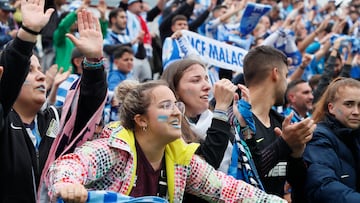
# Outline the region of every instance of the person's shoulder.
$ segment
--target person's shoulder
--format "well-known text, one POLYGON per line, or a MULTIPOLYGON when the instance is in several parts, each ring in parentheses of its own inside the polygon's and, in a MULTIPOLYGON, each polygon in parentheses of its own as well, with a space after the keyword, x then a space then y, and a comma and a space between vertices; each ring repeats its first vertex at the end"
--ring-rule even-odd
POLYGON ((270 109, 269 116, 279 122, 283 122, 283 121, 285 117, 281 114, 275 110, 274 109, 270 109))
POLYGON ((331 128, 326 122, 319 122, 321 123, 317 123, 316 129, 314 130, 312 139, 311 140, 308 144, 309 145, 324 145, 324 143, 329 146, 337 146, 340 141, 337 137, 335 133, 331 128))

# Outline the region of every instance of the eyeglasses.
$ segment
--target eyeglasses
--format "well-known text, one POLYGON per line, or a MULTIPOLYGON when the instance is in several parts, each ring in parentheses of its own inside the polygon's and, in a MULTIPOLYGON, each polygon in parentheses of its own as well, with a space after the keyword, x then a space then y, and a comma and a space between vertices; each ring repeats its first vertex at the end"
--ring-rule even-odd
POLYGON ((185 112, 185 105, 184 103, 179 101, 175 102, 170 101, 166 101, 160 104, 160 108, 164 109, 165 110, 170 110, 174 111, 175 107, 182 113, 180 114, 184 114, 185 112))

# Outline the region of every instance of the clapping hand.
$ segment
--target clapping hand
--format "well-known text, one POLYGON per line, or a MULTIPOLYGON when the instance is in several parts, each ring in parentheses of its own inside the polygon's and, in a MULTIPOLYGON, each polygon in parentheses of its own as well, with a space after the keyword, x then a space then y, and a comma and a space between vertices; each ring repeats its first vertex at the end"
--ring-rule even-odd
POLYGON ((297 123, 291 123, 291 119, 293 115, 293 113, 292 113, 284 119, 282 126, 282 130, 278 127, 274 129, 276 134, 279 136, 281 136, 288 145, 292 150, 292 152, 291 156, 295 158, 297 158, 301 157, 305 149, 306 145, 306 143, 312 139, 312 134, 316 127, 316 125, 312 119, 311 118, 307 118, 297 123))

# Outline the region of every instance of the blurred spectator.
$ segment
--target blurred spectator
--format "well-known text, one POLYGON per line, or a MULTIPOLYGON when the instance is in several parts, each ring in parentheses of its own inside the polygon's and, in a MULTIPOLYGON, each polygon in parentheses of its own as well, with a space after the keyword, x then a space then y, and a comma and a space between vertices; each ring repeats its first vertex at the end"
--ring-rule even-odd
POLYGON ((127 46, 122 46, 114 51, 113 58, 114 56, 114 64, 115 66, 113 70, 109 71, 107 79, 108 85, 108 96, 106 105, 104 111, 104 123, 106 124, 110 122, 119 120, 118 110, 119 106, 118 101, 114 96, 114 92, 117 86, 123 81, 129 79, 133 79, 133 73, 132 75, 134 55, 132 49, 127 46))
POLYGON ((11 40, 15 38, 18 28, 16 21, 14 20, 12 12, 15 12, 16 9, 9 4, 11 3, 7 0, 1 0, 0 3, 0 50, 2 50, 3 49, 5 44, 11 40))
POLYGON ((11 4, 16 10, 13 15, 14 16, 14 20, 16 21, 19 26, 21 26, 22 18, 20 6, 21 5, 20 1, 21 3, 21 0, 11 0, 10 2, 11 4))
POLYGON ((196 32, 200 26, 204 26, 203 24, 208 17, 211 11, 215 8, 216 4, 216 0, 211 0, 208 7, 192 19, 195 3, 193 0, 188 0, 185 2, 180 3, 178 2, 174 2, 164 10, 172 10, 167 15, 163 14, 163 19, 160 24, 159 30, 160 32, 160 37, 163 44, 165 39, 173 34, 178 30, 184 29, 196 32))
POLYGON ((287 106, 283 113, 284 116, 287 116, 293 113, 293 116, 291 120, 294 123, 299 122, 304 119, 311 116, 311 114, 313 107, 313 99, 312 90, 310 86, 305 80, 299 79, 297 80, 291 81, 288 85, 285 96, 287 101, 287 106))
POLYGON ((342 57, 341 59, 340 50, 342 41, 344 41, 344 38, 340 37, 335 40, 335 41, 331 51, 329 52, 325 58, 326 61, 325 66, 324 72, 321 77, 317 87, 314 91, 313 94, 314 94, 314 98, 313 102, 316 103, 327 87, 334 78, 339 77, 350 77, 350 72, 352 65, 353 53, 350 53, 347 58, 345 62, 344 63, 342 57))
POLYGON ((133 52, 131 48, 126 46, 124 46, 119 48, 113 53, 115 68, 114 66, 114 70, 110 71, 108 77, 108 87, 110 91, 114 91, 116 86, 122 81, 128 78, 133 68, 133 59, 134 57, 133 52))
POLYGON ((192 14, 194 7, 194 0, 188 0, 185 2, 181 2, 183 3, 178 2, 174 2, 164 10, 167 12, 166 16, 164 12, 163 16, 163 19, 160 24, 159 26, 160 36, 162 43, 164 42, 165 38, 169 37, 172 35, 173 31, 171 30, 171 26, 173 22, 173 18, 177 15, 184 15, 187 19, 188 20, 192 14))
POLYGON ((285 19, 289 13, 293 10, 293 0, 283 0, 278 3, 278 7, 280 8, 280 16, 282 20, 286 20, 285 19))
POLYGON ((278 21, 281 21, 282 20, 280 14, 280 10, 279 6, 275 5, 275 7, 274 5, 268 15, 270 19, 271 25, 272 25, 278 21))
POLYGON ((320 80, 321 76, 321 74, 316 74, 312 76, 309 80, 309 84, 311 87, 313 92, 316 88, 317 88, 319 80, 320 80))
POLYGON ((143 37, 142 41, 144 45, 146 52, 146 57, 142 59, 134 57, 134 78, 136 78, 140 81, 144 81, 147 80, 152 79, 152 72, 150 64, 150 61, 152 57, 152 45, 151 47, 152 40, 150 32, 147 24, 144 18, 141 16, 142 12, 142 0, 129 0, 127 9, 126 13, 127 17, 127 31, 129 36, 132 41, 138 38, 139 33, 143 33, 143 37))
POLYGON ((135 39, 131 39, 127 31, 127 15, 125 11, 121 8, 116 8, 111 10, 109 14, 109 23, 110 27, 104 40, 104 51, 109 58, 109 71, 115 70, 114 63, 113 53, 122 46, 127 46, 132 47, 134 54, 135 58, 139 58, 139 60, 146 58, 146 51, 143 42, 144 34, 141 30, 135 39))
POLYGON ((45 70, 49 69, 51 65, 55 64, 55 51, 53 47, 53 34, 57 28, 57 27, 59 23, 61 14, 65 11, 62 7, 62 6, 66 4, 66 0, 46 0, 45 3, 45 9, 51 8, 55 9, 48 23, 41 32, 41 45, 42 49, 41 66, 45 70))

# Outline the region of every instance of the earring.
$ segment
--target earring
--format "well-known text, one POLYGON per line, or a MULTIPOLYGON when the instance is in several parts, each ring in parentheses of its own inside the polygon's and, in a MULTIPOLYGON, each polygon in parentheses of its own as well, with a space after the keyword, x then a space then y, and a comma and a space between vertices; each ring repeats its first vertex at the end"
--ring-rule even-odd
POLYGON ((147 126, 143 126, 142 129, 145 133, 147 130, 147 126))

